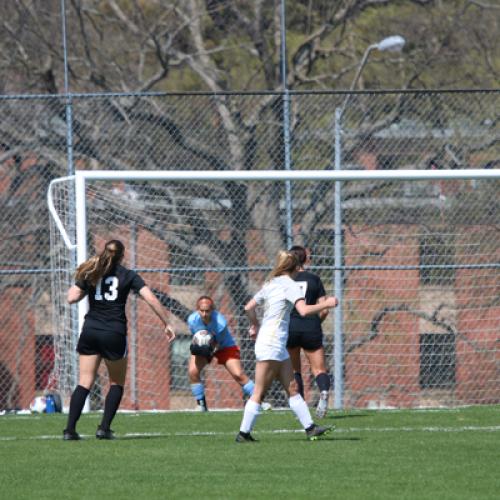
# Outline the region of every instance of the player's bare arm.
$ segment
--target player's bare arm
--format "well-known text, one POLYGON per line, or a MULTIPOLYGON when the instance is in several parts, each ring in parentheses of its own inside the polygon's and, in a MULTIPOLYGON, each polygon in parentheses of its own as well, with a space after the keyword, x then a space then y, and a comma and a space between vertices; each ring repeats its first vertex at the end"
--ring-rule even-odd
POLYGON ((251 339, 256 339, 259 327, 259 323, 257 318, 256 311, 257 302, 253 298, 246 304, 244 309, 250 322, 249 334, 251 339))
POLYGON ((310 305, 306 305, 304 298, 299 300, 295 303, 295 307, 301 316, 311 315, 320 313, 323 310, 327 310, 330 308, 335 308, 338 304, 338 300, 334 296, 330 297, 326 297, 323 301, 310 305))
MULTIPOLYGON (((329 309, 323 309, 319 314, 320 322, 323 323, 327 317, 329 313, 329 309)), ((321 296, 323 297, 319 297, 317 303, 325 302, 326 296, 321 296)))
POLYGON ((76 285, 72 285, 69 289, 67 293, 67 301, 69 304, 73 304, 78 302, 84 298, 86 294, 86 292, 76 285))
POLYGON ((154 312, 164 324, 164 330, 167 336, 169 342, 173 341, 176 335, 174 330, 169 323, 167 315, 165 309, 157 298, 148 286, 143 286, 139 292, 140 297, 144 299, 154 312))

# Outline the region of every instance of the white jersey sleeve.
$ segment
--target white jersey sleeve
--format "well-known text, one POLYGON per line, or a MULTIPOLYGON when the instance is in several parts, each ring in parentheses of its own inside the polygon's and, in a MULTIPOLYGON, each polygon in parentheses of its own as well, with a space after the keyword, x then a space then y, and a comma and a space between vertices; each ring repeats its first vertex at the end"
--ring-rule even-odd
POLYGON ((292 280, 290 280, 286 289, 285 293, 285 297, 293 306, 299 300, 305 298, 305 294, 303 289, 300 284, 292 280))
POLYGON ((265 290, 264 292, 265 287, 262 287, 253 297, 255 301, 256 301, 258 305, 262 305, 262 304, 265 300, 265 290))

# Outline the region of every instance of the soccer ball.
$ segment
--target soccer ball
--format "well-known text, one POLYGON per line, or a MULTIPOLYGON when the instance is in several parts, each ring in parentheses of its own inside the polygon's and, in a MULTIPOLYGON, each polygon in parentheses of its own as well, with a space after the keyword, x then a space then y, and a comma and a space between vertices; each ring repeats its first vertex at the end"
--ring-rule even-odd
POLYGON ((193 337, 193 342, 195 345, 202 346, 209 346, 213 344, 214 338, 212 334, 211 334, 206 330, 201 330, 197 332, 196 332, 193 337))
POLYGON ((44 413, 46 409, 46 400, 45 396, 39 396, 34 398, 30 404, 30 408, 31 412, 36 413, 44 413))

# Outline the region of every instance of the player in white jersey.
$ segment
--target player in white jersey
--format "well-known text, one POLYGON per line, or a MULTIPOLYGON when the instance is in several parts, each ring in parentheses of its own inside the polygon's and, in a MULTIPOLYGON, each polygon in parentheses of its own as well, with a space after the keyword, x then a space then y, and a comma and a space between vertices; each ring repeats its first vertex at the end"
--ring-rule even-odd
POLYGON ((255 350, 256 358, 255 383, 253 394, 246 405, 239 433, 236 438, 236 442, 248 442, 255 441, 250 433, 260 412, 262 400, 274 379, 279 379, 289 398, 289 404, 305 430, 308 439, 314 440, 331 429, 316 425, 313 421, 306 403, 300 394, 293 373, 292 365, 286 348, 290 318, 290 313, 294 306, 301 316, 316 314, 323 310, 334 307, 339 303, 335 297, 326 297, 324 301, 317 304, 306 305, 301 287, 292 279, 300 268, 297 256, 290 252, 281 251, 278 256, 276 265, 270 275, 270 279, 244 307, 250 321, 250 337, 256 340, 255 350), (257 318, 256 308, 263 305, 264 311, 261 326, 257 318))

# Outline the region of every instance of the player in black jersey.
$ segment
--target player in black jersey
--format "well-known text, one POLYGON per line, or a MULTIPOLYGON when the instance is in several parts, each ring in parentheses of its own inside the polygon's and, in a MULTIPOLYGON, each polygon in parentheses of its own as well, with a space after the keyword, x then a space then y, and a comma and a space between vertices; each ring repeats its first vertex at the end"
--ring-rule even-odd
MULTIPOLYGON (((320 392, 320 397, 316 411, 317 418, 322 418, 327 414, 330 385, 330 378, 326 368, 322 329, 321 324, 328 315, 328 309, 324 309, 319 315, 302 317, 294 308, 290 316, 289 335, 287 347, 292 363, 295 379, 299 387, 300 394, 304 397, 304 388, 301 370, 300 349, 303 349, 308 360, 320 392)), ((299 271, 293 279, 302 287, 307 305, 319 303, 325 300, 326 293, 320 277, 315 274, 304 269, 305 264, 310 262, 310 255, 308 250, 301 246, 293 246, 289 251, 297 256, 300 266, 299 271)))
POLYGON ((64 440, 77 440, 81 438, 76 431, 76 424, 81 415, 86 398, 94 382, 101 360, 104 359, 109 374, 110 388, 105 400, 104 414, 96 433, 97 439, 113 439, 113 433, 110 426, 122 399, 127 367, 127 320, 125 312, 127 298, 131 289, 142 297, 163 323, 168 340, 172 341, 175 337, 175 332, 168 323, 167 314, 160 302, 138 274, 122 266, 125 249, 123 244, 118 240, 107 241, 101 254, 91 257, 77 268, 75 284, 68 291, 67 297, 68 303, 73 304, 88 296, 89 300, 89 309, 86 315, 76 350, 79 354, 79 383, 71 397, 67 426, 63 433, 64 440))

